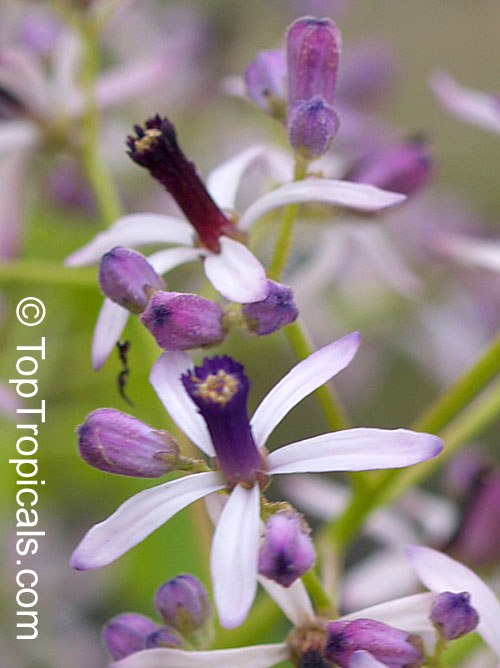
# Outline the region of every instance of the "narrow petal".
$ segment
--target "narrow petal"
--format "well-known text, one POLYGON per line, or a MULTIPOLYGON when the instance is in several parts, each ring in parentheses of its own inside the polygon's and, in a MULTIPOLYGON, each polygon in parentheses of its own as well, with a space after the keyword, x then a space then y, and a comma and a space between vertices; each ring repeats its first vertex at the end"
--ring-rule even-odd
POLYGON ((77 266, 88 265, 98 261, 104 254, 116 246, 136 247, 149 244, 168 243, 192 246, 193 240, 193 232, 191 226, 179 219, 158 214, 130 214, 119 219, 107 230, 96 235, 92 241, 66 258, 65 266, 77 266))
POLYGON ((360 344, 361 340, 358 332, 354 332, 320 349, 298 364, 270 391, 257 408, 252 418, 251 423, 255 440, 258 446, 263 446, 271 433, 288 412, 303 399, 333 377, 348 365, 355 355, 360 344))
POLYGON ((71 560, 72 567, 78 570, 88 570, 102 567, 112 562, 140 542, 184 507, 210 493, 223 488, 225 484, 220 475, 214 472, 207 472, 192 475, 165 483, 143 491, 131 497, 124 503, 106 520, 92 527, 74 551, 71 560))
POLYGON ((209 456, 214 457, 215 453, 209 433, 205 423, 194 403, 190 398, 181 381, 182 374, 192 367, 193 363, 189 355, 183 352, 166 352, 156 361, 152 368, 149 379, 159 398, 174 421, 193 443, 209 456))
POLYGON ((166 273, 172 269, 185 263, 198 260, 204 255, 204 252, 200 249, 185 247, 178 247, 160 251, 159 251, 148 256, 148 261, 153 267, 157 273, 161 275, 166 273))
POLYGON ((500 603, 493 592, 478 576, 465 566, 446 555, 430 548, 419 546, 409 546, 406 550, 406 554, 422 583, 429 589, 435 593, 446 591, 454 593, 466 592, 470 593, 472 606, 477 610, 480 620, 477 631, 500 659, 500 603))
POLYGON ((265 270, 255 256, 242 244, 223 235, 220 240, 221 250, 220 254, 211 254, 206 257, 204 264, 205 272, 209 280, 218 292, 228 300, 243 303, 250 303, 263 300, 267 296, 268 288, 265 270))
POLYGON ((102 366, 119 340, 129 317, 129 313, 126 309, 106 298, 99 314, 94 331, 92 343, 92 365, 94 370, 99 370, 102 366))
POLYGON ((236 484, 223 510, 214 534, 211 555, 211 570, 213 582, 215 603, 218 611, 220 622, 225 628, 234 628, 240 625, 246 618, 255 596, 257 585, 257 572, 260 526, 259 506, 260 500, 260 487, 256 484, 250 490, 236 484))
POLYGON ((448 235, 440 238, 436 241, 436 246, 437 250, 448 258, 457 261, 466 266, 471 266, 477 268, 500 272, 500 242, 497 240, 492 240, 480 239, 463 235, 448 235))
POLYGON ((293 204, 316 202, 364 212, 375 212, 400 203, 407 199, 404 195, 383 190, 371 185, 339 180, 327 179, 309 178, 304 180, 284 185, 258 199, 254 204, 250 206, 240 219, 237 226, 243 230, 247 230, 261 217, 274 209, 293 204))
POLYGON ((210 172, 207 178, 207 189, 220 208, 225 209, 234 209, 236 196, 241 180, 246 171, 257 161, 265 155, 266 151, 266 147, 262 146, 252 146, 226 161, 210 172))
POLYGON ((27 121, 18 121, 16 120, 10 121, 0 120, 0 154, 9 153, 13 151, 28 149, 36 145, 40 137, 39 131, 35 125, 27 121))
POLYGON ((296 580, 291 586, 286 588, 267 578, 259 576, 258 580, 260 584, 277 604, 286 616, 294 626, 299 626, 315 620, 315 614, 310 599, 304 586, 301 579, 296 580))
POLYGON ((362 650, 358 650, 353 653, 351 658, 349 662, 349 668, 386 668, 386 664, 380 662, 372 656, 369 652, 362 650))
POLYGON ((348 615, 341 617, 342 620, 367 619, 371 619, 382 622, 412 633, 424 633, 433 629, 433 627, 429 617, 432 603, 434 596, 428 592, 404 597, 357 611, 348 615))
POLYGON ((459 118, 482 128, 500 134, 500 104, 497 96, 480 92, 461 86, 448 74, 440 71, 433 74, 430 79, 430 85, 443 107, 459 118))
POLYGON ((289 658, 289 649, 285 643, 258 645, 247 647, 206 651, 186 651, 178 649, 150 649, 135 653, 121 660, 111 664, 110 668, 236 668, 270 668, 276 664, 289 658))
POLYGON ((390 430, 363 428, 357 428, 322 435, 294 443, 280 448, 269 455, 269 472, 273 474, 330 471, 355 471, 400 468, 421 462, 434 457, 441 452, 443 445, 441 439, 433 435, 402 429, 390 430))

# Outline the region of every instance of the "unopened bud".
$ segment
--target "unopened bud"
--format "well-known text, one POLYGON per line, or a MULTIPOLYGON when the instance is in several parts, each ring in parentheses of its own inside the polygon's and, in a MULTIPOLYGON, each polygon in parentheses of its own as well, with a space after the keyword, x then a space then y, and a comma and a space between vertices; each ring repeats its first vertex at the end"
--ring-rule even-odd
POLYGON ((104 408, 92 412, 78 429, 80 456, 90 465, 103 471, 134 477, 159 477, 172 470, 179 451, 175 440, 169 433, 156 430, 132 416, 113 409, 104 408))
POLYGON ((288 97, 290 105, 302 100, 310 100, 317 95, 321 96, 327 105, 332 105, 334 98, 341 47, 341 38, 339 30, 329 18, 318 19, 310 17, 304 17, 294 22, 289 28, 287 34, 288 97))
POLYGON ((470 604, 470 596, 468 592, 457 593, 445 592, 438 595, 432 606, 430 619, 437 628, 442 637, 447 640, 454 640, 474 630, 479 622, 479 617, 477 612, 474 607, 470 604))
POLYGON ((148 636, 155 631, 158 627, 152 620, 145 616, 135 613, 125 613, 115 617, 108 621, 103 630, 103 640, 106 647, 113 659, 118 660, 137 652, 146 649, 148 636))
POLYGON ((159 588, 155 597, 155 607, 167 624, 184 636, 189 637, 201 631, 211 619, 211 609, 205 588, 197 578, 188 574, 181 574, 168 581, 159 588))
POLYGON ((265 299, 261 301, 243 305, 242 311, 249 329, 259 335, 267 335, 295 321, 298 315, 298 310, 294 302, 293 293, 290 287, 270 280, 268 280, 268 293, 265 299))
POLYGON ((315 552, 308 528, 300 515, 292 511, 283 511, 271 516, 266 524, 266 530, 263 543, 260 549, 258 566, 260 573, 286 587, 290 585, 312 567, 315 561, 315 552))
POLYGON ((143 255, 133 250, 120 247, 116 247, 103 256, 100 263, 98 280, 102 291, 109 299, 134 313, 141 313, 146 308, 149 298, 153 292, 164 288, 164 282, 143 255))
POLYGON ((184 644, 182 637, 173 629, 166 627, 160 627, 148 636, 146 640, 146 645, 147 649, 164 647, 177 648, 182 648, 184 644))
POLYGON ((219 344, 224 339, 225 333, 222 324, 223 311, 219 305, 198 295, 192 294, 169 292, 156 292, 151 299, 145 311, 141 316, 141 320, 155 338, 159 346, 166 350, 187 350, 219 344))
POLYGON ((307 160, 311 160, 322 156, 329 148, 338 130, 339 124, 339 119, 337 114, 319 95, 310 100, 297 102, 289 108, 287 123, 290 144, 296 153, 307 160))
POLYGON ((326 658, 342 668, 348 668, 352 656, 355 651, 362 650, 366 651, 389 668, 415 668, 423 663, 424 657, 423 640, 418 636, 390 626, 378 621, 366 619, 358 619, 351 621, 336 621, 328 624, 328 636, 324 653, 326 658))
POLYGON ((247 94, 252 101, 267 113, 276 118, 283 118, 285 114, 285 96, 286 62, 284 51, 279 50, 260 51, 255 58, 245 70, 244 78, 247 94))

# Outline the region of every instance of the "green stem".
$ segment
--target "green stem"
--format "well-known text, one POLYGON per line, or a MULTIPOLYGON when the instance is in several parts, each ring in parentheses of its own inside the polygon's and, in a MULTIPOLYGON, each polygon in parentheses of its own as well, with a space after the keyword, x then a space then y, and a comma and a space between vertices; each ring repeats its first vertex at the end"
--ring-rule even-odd
POLYGON ((314 570, 308 570, 302 577, 302 581, 310 597, 316 611, 319 616, 323 616, 329 618, 333 618, 338 616, 337 612, 334 607, 330 598, 326 593, 319 579, 314 570))
POLYGON ((283 216, 278 237, 271 262, 268 269, 268 277, 272 280, 279 282, 285 269, 291 251, 292 243, 292 230, 300 205, 294 204, 286 207, 283 216))

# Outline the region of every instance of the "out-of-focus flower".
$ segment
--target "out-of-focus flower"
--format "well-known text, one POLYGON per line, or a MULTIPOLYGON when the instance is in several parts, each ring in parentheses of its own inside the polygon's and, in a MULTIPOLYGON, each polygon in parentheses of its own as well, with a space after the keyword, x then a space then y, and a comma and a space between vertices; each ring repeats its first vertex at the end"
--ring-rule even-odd
POLYGON ((220 470, 195 474, 143 491, 123 504, 112 516, 89 531, 73 554, 72 566, 80 570, 98 568, 110 563, 139 542, 185 506, 215 491, 228 489, 230 494, 215 531, 211 554, 211 567, 216 605, 222 625, 232 628, 243 623, 256 593, 260 526, 260 506, 261 484, 265 487, 271 475, 288 473, 398 468, 436 456, 442 448, 440 439, 431 435, 402 430, 354 429, 326 434, 287 445, 267 455, 264 447, 269 435, 286 414, 301 400, 345 367, 354 356, 359 344, 359 335, 354 333, 326 346, 295 366, 275 387, 260 404, 250 422, 247 416, 246 399, 250 383, 241 365, 227 357, 208 359, 202 366, 193 368, 189 356, 182 353, 165 353, 152 368, 151 382, 173 419, 198 447, 210 457, 216 455, 220 470))
POLYGON ((489 131, 500 134, 500 93, 483 93, 460 85, 447 73, 439 71, 433 73, 430 79, 430 85, 442 106, 455 116, 465 121, 489 131))

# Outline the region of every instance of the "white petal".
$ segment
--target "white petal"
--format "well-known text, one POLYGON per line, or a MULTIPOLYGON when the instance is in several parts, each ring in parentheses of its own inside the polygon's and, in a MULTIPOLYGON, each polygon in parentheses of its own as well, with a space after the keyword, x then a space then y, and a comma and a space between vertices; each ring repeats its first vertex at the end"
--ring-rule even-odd
POLYGON ((315 620, 315 614, 310 599, 304 586, 301 579, 296 580, 291 586, 286 588, 271 580, 260 575, 258 579, 260 584, 277 604, 294 626, 299 626, 315 620))
POLYGON ((364 650, 356 650, 352 655, 349 662, 349 668, 387 668, 386 664, 380 662, 376 659, 368 652, 364 650))
POLYGON ((357 611, 348 615, 341 617, 342 620, 367 619, 372 619, 401 629, 413 633, 425 633, 433 628, 430 619, 430 612, 434 596, 428 592, 404 597, 357 611))
POLYGON ((433 435, 402 429, 392 430, 357 428, 322 435, 294 443, 280 448, 269 455, 269 472, 273 474, 330 471, 354 471, 399 468, 418 463, 436 456, 443 448, 442 440, 433 435))
POLYGON ((265 214, 273 210, 290 204, 316 202, 366 212, 375 212, 400 203, 407 198, 403 195, 383 190, 371 185, 331 179, 307 178, 307 179, 282 186, 258 199, 254 204, 250 206, 240 219, 238 225, 239 229, 246 230, 265 214))
POLYGON ((150 649, 135 653, 121 660, 111 664, 110 668, 245 668, 270 668, 280 662, 289 658, 290 652, 288 647, 284 642, 279 644, 259 645, 247 647, 206 651, 186 651, 178 649, 150 649))
POLYGON ((40 137, 39 132, 35 125, 27 121, 8 121, 0 120, 0 154, 31 148, 38 142, 40 137))
POLYGON ((214 533, 210 562, 214 591, 214 598, 221 625, 227 628, 235 628, 245 620, 255 596, 257 585, 257 575, 260 523, 260 515, 259 511, 260 497, 259 485, 255 485, 249 490, 237 484, 226 503, 214 533))
POLYGON ((129 315, 128 310, 106 298, 105 299, 98 317, 94 331, 92 343, 92 365, 94 370, 99 370, 104 363, 119 340, 127 322, 129 315))
POLYGON ((169 243, 192 246, 193 240, 193 231, 189 224, 177 218, 156 214, 141 214, 126 215, 117 221, 107 230, 96 235, 92 241, 66 258, 65 266, 79 266, 91 264, 99 260, 103 254, 117 246, 135 247, 150 244, 169 243))
POLYGON ((240 243, 228 237, 224 236, 220 238, 221 252, 217 254, 211 254, 206 257, 204 264, 205 272, 209 280, 218 292, 228 300, 243 303, 251 303, 265 299, 268 291, 267 279, 264 268, 250 250, 240 243))
POLYGON ((204 252, 200 249, 185 247, 178 247, 156 252, 147 257, 148 262, 152 265, 156 272, 161 275, 166 273, 172 269, 185 263, 198 260, 204 255, 204 252))
POLYGON ((430 85, 442 105, 449 111, 461 119, 493 132, 500 133, 500 106, 497 96, 483 93, 461 86, 450 76, 444 72, 435 72, 430 79, 430 85))
POLYGON ((265 155, 267 149, 263 146, 252 146, 243 151, 220 165, 216 168, 208 175, 206 184, 209 192, 220 208, 227 209, 234 209, 236 196, 242 177, 245 173, 254 163, 265 155))
POLYGON ((87 570, 103 567, 118 558, 163 524, 184 507, 210 493, 223 488, 225 483, 217 472, 205 472, 174 480, 145 490, 131 497, 124 503, 106 520, 92 527, 77 547, 71 558, 71 565, 78 570, 87 570))
POLYGON ((500 658, 500 603, 491 589, 474 573, 462 564, 444 554, 430 548, 419 546, 409 546, 405 551, 420 580, 427 588, 436 593, 447 591, 455 593, 468 592, 471 598, 471 604, 477 610, 480 620, 477 631, 496 654, 500 658))
POLYGON ((269 435, 290 410, 303 399, 337 374, 348 365, 355 355, 360 344, 360 336, 358 332, 353 332, 311 354, 308 358, 300 362, 276 385, 270 391, 257 408, 251 420, 252 429, 257 446, 263 446, 269 435))
POLYGON ((189 355, 183 352, 165 352, 153 365, 150 375, 149 380, 170 416, 191 441, 210 457, 216 456, 206 424, 198 410, 186 391, 181 381, 181 376, 189 369, 193 368, 193 363, 189 355))
POLYGON ((468 236, 452 235, 448 235, 439 238, 436 242, 436 247, 438 251, 447 257, 459 262, 464 265, 493 271, 500 272, 500 242, 497 240, 492 240, 480 239, 468 236))

